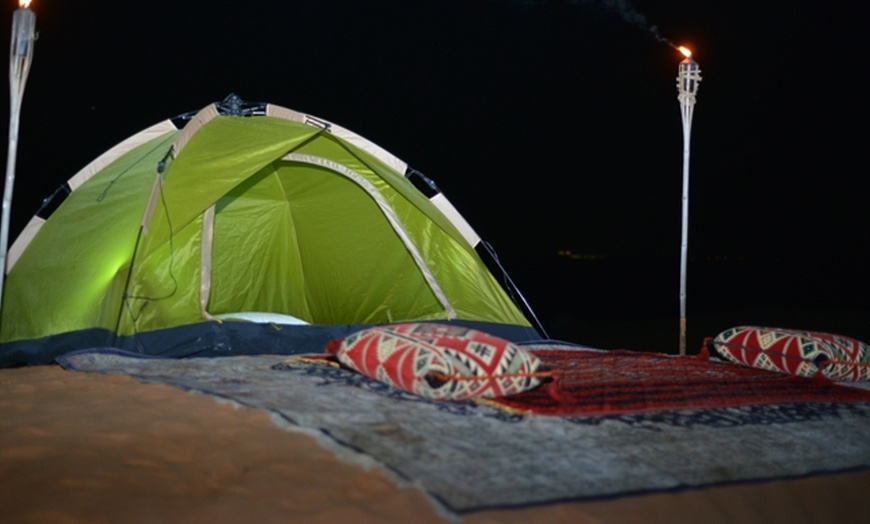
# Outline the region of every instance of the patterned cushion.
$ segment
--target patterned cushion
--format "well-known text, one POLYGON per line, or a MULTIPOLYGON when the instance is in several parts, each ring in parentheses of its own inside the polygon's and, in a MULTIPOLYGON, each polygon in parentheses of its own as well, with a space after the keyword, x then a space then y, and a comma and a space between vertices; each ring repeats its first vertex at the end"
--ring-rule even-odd
POLYGON ((870 346, 853 338, 828 333, 748 326, 740 326, 723 331, 712 340, 712 348, 724 358, 736 363, 779 372, 809 377, 821 372, 823 376, 840 381, 859 381, 870 380, 870 346))
POLYGON ((432 323, 402 323, 375 327, 355 333, 339 341, 335 341, 327 347, 327 353, 334 353, 341 363, 365 375, 405 391, 424 397, 437 400, 459 400, 477 397, 500 397, 514 394, 536 387, 546 373, 540 372, 541 362, 537 357, 509 341, 470 328, 432 323))

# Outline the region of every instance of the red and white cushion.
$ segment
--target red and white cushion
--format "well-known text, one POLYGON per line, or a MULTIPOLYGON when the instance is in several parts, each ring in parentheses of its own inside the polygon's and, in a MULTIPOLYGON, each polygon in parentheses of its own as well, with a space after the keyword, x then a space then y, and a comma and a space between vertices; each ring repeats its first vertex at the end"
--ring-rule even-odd
POLYGON ((499 397, 511 395, 536 387, 541 381, 541 362, 536 356, 509 341, 466 327, 433 323, 402 323, 369 328, 353 334, 327 347, 327 352, 334 353, 341 363, 369 377, 422 397, 439 400, 461 400, 476 397, 499 397))
POLYGON ((844 381, 870 381, 870 346, 853 338, 829 333, 749 326, 739 326, 724 331, 715 337, 712 342, 717 353, 732 362, 769 370, 803 376, 812 376, 820 371, 825 376, 833 380, 844 381))

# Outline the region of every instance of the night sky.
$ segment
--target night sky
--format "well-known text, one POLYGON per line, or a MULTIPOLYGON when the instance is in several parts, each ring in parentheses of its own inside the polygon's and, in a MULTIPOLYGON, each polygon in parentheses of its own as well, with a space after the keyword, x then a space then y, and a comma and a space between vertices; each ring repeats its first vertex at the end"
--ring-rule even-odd
MULTIPOLYGON (((434 180, 484 239, 491 243, 552 337, 601 346, 673 351, 678 336, 678 308, 682 134, 675 79, 681 55, 662 39, 691 48, 703 74, 692 129, 688 306, 690 350, 728 326, 745 323, 833 331, 870 341, 870 304, 866 262, 870 249, 870 212, 867 204, 862 63, 866 60, 865 17, 857 2, 585 0, 350 0, 212 1, 190 0, 135 2, 33 0, 39 34, 23 104, 10 243, 47 195, 106 149, 157 121, 201 108, 234 92, 247 101, 272 103, 328 119, 377 143, 434 180)), ((16 1, 6 0, 2 23, 6 42, 16 1)))

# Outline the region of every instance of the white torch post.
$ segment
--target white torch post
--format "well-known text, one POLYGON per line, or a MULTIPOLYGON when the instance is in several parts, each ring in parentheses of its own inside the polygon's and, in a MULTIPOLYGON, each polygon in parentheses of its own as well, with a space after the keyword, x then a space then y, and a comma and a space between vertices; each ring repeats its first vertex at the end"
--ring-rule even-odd
POLYGON ((681 109, 684 147, 683 152, 682 216, 680 272, 680 289, 679 293, 680 305, 680 326, 679 355, 686 355, 686 334, 687 330, 686 313, 686 284, 688 241, 689 185, 689 166, 691 126, 696 96, 701 78, 699 65, 691 58, 691 53, 686 47, 679 47, 685 58, 679 65, 677 80, 678 98, 681 109))
POLYGON ((36 17, 34 12, 28 8, 32 0, 19 0, 19 9, 14 11, 11 39, 10 56, 10 112, 7 165, 4 193, 2 203, 2 224, 0 224, 0 312, 2 312, 2 302, 5 277, 10 215, 15 174, 20 110, 22 98, 32 59, 36 17))

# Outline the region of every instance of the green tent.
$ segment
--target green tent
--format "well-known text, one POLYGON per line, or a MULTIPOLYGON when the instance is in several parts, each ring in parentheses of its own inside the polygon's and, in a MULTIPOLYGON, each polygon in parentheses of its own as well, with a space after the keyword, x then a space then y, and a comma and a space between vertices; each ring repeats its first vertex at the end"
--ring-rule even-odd
POLYGON ((403 321, 464 321, 532 329, 526 316, 493 276, 476 250, 481 240, 431 182, 397 158, 363 138, 330 122, 271 104, 247 105, 232 97, 195 113, 158 123, 110 149, 67 182, 69 195, 47 219, 35 217, 10 249, 0 328, 0 360, 19 341, 50 340, 55 354, 62 334, 108 332, 107 346, 124 338, 182 326, 221 323, 252 312, 294 319, 316 326, 352 326, 403 321))

